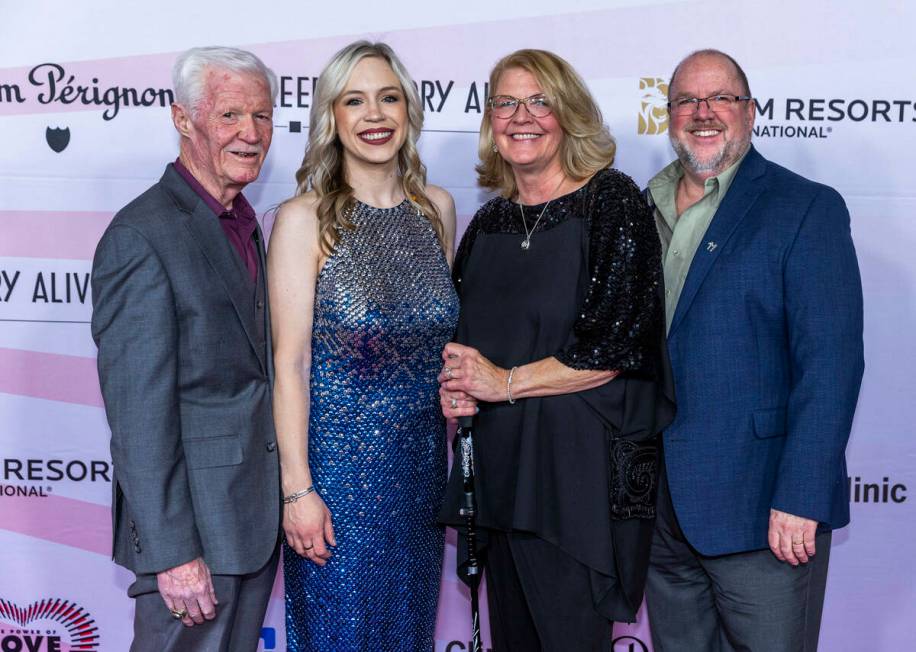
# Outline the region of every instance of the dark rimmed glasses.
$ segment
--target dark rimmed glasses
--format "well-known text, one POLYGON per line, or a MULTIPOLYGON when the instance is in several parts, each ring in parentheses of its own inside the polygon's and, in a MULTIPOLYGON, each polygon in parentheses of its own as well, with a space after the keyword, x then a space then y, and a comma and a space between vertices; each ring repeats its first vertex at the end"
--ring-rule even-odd
POLYGON ((533 117, 538 118, 542 118, 551 114, 552 108, 549 100, 545 94, 541 93, 525 98, 518 98, 507 95, 496 95, 489 98, 487 102, 490 109, 494 117, 502 119, 508 119, 513 117, 521 104, 526 105, 527 112, 533 117))
POLYGON ((703 98, 689 97, 679 98, 668 102, 667 105, 670 113, 682 116, 691 115, 698 111, 700 104, 705 102, 709 110, 713 112, 724 113, 730 110, 740 102, 753 100, 752 96, 742 96, 731 94, 717 94, 703 98))

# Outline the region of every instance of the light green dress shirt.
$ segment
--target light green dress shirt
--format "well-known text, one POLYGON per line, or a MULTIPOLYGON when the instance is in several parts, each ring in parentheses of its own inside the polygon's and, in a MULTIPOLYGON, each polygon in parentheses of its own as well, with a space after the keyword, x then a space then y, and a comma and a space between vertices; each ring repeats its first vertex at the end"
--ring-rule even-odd
POLYGON ((712 250, 719 245, 713 242, 703 242, 704 236, 721 202, 728 190, 743 160, 743 155, 738 161, 718 175, 705 180, 703 197, 678 216, 676 206, 676 196, 678 184, 684 173, 681 163, 677 160, 668 165, 649 181, 648 188, 654 207, 655 220, 660 235, 665 286, 666 320, 666 333, 670 326, 693 258, 700 245, 712 250))

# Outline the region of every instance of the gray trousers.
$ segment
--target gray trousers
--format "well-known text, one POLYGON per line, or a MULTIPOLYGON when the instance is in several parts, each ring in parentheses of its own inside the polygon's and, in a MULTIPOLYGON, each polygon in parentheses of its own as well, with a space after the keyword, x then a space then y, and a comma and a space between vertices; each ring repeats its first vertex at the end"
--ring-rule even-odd
POLYGON ((658 515, 652 546, 647 588, 647 601, 653 645, 656 652, 815 652, 817 648, 831 542, 831 532, 818 533, 816 537, 816 555, 807 563, 795 567, 780 561, 767 549, 713 557, 701 556, 686 540, 677 522, 664 471, 659 482, 658 515))
POLYGON ((264 617, 277 570, 279 554, 278 545, 268 563, 256 572, 246 575, 211 575, 218 602, 215 619, 188 628, 172 616, 158 591, 156 575, 139 575, 128 591, 129 596, 135 598, 134 637, 130 652, 253 652, 257 649, 264 617))

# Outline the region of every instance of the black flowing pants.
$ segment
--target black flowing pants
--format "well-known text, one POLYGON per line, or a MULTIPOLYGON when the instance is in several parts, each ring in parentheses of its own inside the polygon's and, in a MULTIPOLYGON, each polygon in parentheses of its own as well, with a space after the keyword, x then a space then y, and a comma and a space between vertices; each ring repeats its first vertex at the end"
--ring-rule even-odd
POLYGON ((494 652, 611 652, 612 623, 596 612, 592 603, 588 568, 555 546, 531 534, 494 532, 490 531, 486 571, 491 632, 494 652))

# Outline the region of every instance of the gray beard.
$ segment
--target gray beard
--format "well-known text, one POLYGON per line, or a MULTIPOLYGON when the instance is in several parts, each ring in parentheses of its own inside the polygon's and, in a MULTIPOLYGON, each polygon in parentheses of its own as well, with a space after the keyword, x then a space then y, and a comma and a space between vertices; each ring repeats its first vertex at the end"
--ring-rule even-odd
POLYGON ((750 145, 750 138, 740 140, 730 141, 715 155, 704 161, 699 160, 695 154, 686 145, 670 136, 670 142, 682 165, 695 174, 703 174, 710 173, 719 174, 738 160, 746 151, 750 145))

